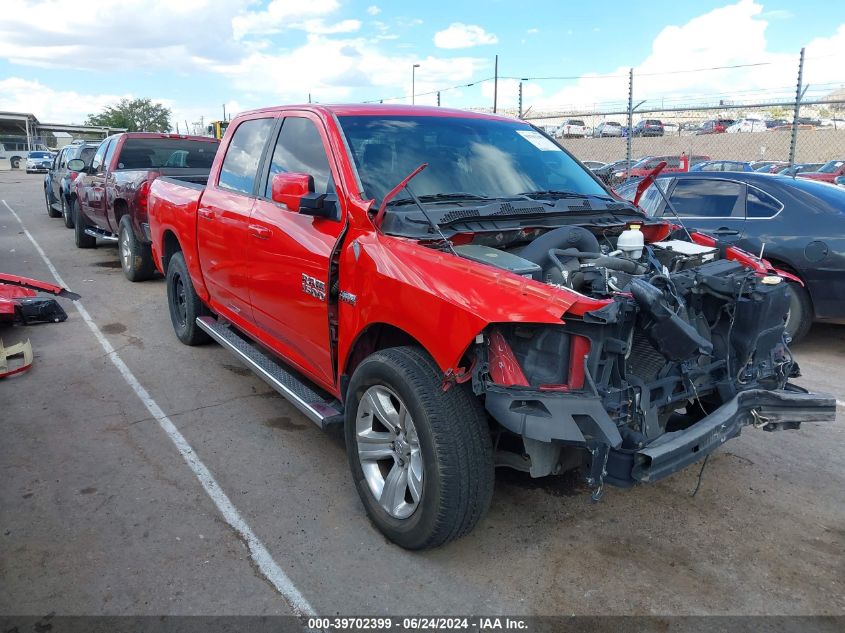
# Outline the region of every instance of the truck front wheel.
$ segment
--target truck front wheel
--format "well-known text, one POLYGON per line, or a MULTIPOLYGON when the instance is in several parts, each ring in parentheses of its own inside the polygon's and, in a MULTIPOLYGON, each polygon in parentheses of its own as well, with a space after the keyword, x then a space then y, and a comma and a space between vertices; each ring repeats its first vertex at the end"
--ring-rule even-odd
POLYGON ((137 239, 128 215, 124 215, 119 223, 118 248, 122 269, 127 279, 133 282, 149 280, 154 274, 154 265, 150 245, 137 239))
POLYGON ((491 440, 484 410, 467 385, 452 385, 444 392, 442 372, 426 353, 415 347, 397 347, 378 352, 365 359, 354 372, 347 393, 345 429, 347 451, 354 482, 370 519, 387 538, 404 548, 416 550, 436 547, 467 534, 487 511, 492 496, 494 476, 491 440))
POLYGON ((172 323, 178 339, 186 345, 199 345, 210 341, 210 336, 196 324, 196 317, 208 315, 209 311, 194 290, 182 252, 177 252, 169 260, 166 273, 166 281, 168 304, 172 323))

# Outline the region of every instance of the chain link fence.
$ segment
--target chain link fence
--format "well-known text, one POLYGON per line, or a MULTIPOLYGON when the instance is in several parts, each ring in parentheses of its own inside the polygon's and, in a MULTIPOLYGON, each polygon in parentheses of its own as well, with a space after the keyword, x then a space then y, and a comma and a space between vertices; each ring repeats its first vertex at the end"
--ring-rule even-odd
MULTIPOLYGON (((716 100, 710 95, 680 95, 670 92, 643 100, 637 100, 637 78, 633 71, 629 72, 627 102, 620 99, 594 109, 575 108, 525 113, 521 117, 544 129, 581 160, 619 164, 607 180, 611 185, 628 176, 630 166, 647 157, 665 159, 670 170, 707 161, 720 161, 700 168, 710 171, 765 170, 775 173, 792 173, 817 170, 830 161, 845 161, 845 82, 828 81, 806 85, 803 49, 796 71, 797 85, 793 88, 765 90, 759 89, 721 93, 716 100)), ((735 69, 724 70, 725 86, 736 83, 735 69)), ((710 78, 710 84, 719 83, 719 76, 710 78)))

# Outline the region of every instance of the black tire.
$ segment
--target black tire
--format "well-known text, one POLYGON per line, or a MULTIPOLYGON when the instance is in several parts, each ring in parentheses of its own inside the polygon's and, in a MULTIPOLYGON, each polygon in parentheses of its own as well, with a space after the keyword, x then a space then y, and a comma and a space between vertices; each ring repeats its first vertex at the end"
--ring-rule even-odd
POLYGON ((78 248, 88 249, 96 247, 96 238, 85 233, 87 226, 87 221, 83 213, 78 204, 73 204, 74 219, 73 217, 75 243, 78 248))
POLYGON ((45 187, 45 198, 46 208, 48 216, 52 218, 56 218, 61 217, 61 213, 55 210, 50 202, 49 195, 47 190, 45 187))
POLYGON ((211 314, 194 290, 182 252, 177 252, 171 258, 167 266, 166 279, 168 305, 172 323, 177 337, 184 344, 193 346, 206 343, 211 340, 210 336, 196 324, 196 318, 211 314))
POLYGON ((806 336, 810 329, 813 322, 813 310, 812 303, 806 288, 795 282, 790 281, 786 284, 790 295, 790 308, 785 329, 792 339, 792 344, 798 343, 806 336))
POLYGON ((363 360, 353 374, 347 393, 345 429, 347 453, 355 485, 371 521, 389 539, 403 548, 417 550, 437 547, 460 537, 471 531, 489 508, 494 484, 494 474, 491 438, 483 407, 467 385, 453 385, 444 392, 441 370, 425 352, 415 347, 397 347, 378 352, 363 360), (385 511, 376 499, 365 478, 358 452, 356 425, 359 405, 365 392, 373 386, 385 386, 397 395, 412 418, 418 438, 423 467, 422 489, 417 506, 408 518, 396 518, 385 511))
POLYGON ((13 157, 10 162, 10 165, 12 169, 18 169, 20 166, 20 158, 18 157, 13 157))
POLYGON ((60 195, 61 201, 61 214, 66 228, 70 229, 74 228, 74 215, 75 198, 68 199, 63 193, 60 195))
POLYGON ((153 276, 155 271, 150 244, 141 242, 134 233, 129 216, 124 214, 119 223, 118 238, 118 252, 124 274, 129 281, 136 282, 148 280, 153 276))

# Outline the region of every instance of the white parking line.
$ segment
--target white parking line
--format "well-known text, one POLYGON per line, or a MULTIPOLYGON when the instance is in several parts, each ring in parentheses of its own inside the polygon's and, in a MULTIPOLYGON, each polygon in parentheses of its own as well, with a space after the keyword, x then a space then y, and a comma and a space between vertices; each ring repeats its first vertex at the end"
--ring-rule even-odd
MULTIPOLYGON (((296 614, 302 616, 317 615, 311 605, 277 563, 243 518, 188 442, 134 375, 102 333, 80 301, 74 301, 75 307, 119 372, 171 440, 227 522, 246 542, 252 559, 266 578, 289 603, 296 614)), ((68 288, 53 264, 17 214, 6 201, 1 201, 16 219, 59 285, 68 288)))

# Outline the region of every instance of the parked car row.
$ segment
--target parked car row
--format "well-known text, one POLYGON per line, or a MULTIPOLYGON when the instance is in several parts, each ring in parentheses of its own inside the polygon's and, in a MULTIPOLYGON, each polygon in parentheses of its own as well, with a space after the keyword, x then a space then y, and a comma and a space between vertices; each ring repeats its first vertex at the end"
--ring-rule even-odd
POLYGON ((147 207, 150 184, 161 175, 176 175, 203 180, 207 176, 219 141, 208 137, 135 132, 118 134, 108 137, 98 144, 80 142, 64 147, 50 163, 44 183, 46 209, 49 217, 62 217, 66 227, 73 229, 76 246, 80 248, 95 248, 98 238, 118 243, 121 266, 127 278, 134 281, 150 278, 155 272, 151 253, 147 207))
MULTIPOLYGON (((757 117, 745 117, 737 119, 726 117, 717 117, 700 123, 694 122, 675 123, 662 121, 658 119, 643 119, 634 125, 631 132, 631 137, 653 137, 687 135, 702 135, 726 133, 751 133, 790 130, 793 121, 784 119, 765 119, 757 117)), ((581 138, 590 136, 594 138, 625 137, 629 135, 627 125, 614 121, 604 121, 591 128, 583 119, 568 119, 558 127, 547 127, 545 131, 558 138, 581 138)), ((836 118, 816 119, 803 117, 798 119, 798 129, 820 129, 845 130, 845 119, 836 118)))

